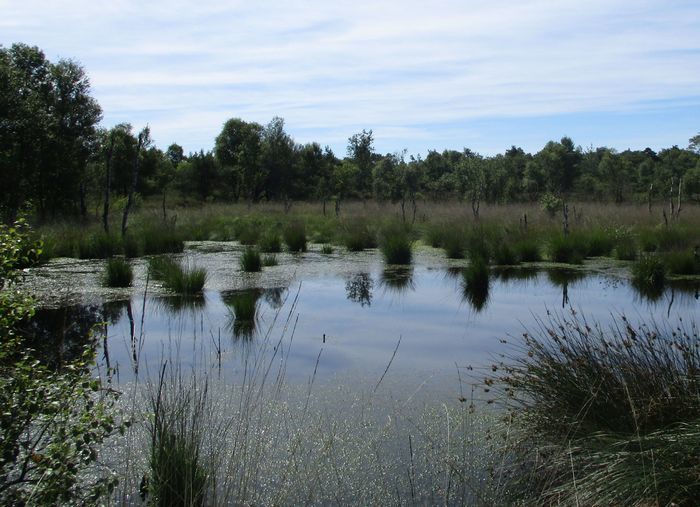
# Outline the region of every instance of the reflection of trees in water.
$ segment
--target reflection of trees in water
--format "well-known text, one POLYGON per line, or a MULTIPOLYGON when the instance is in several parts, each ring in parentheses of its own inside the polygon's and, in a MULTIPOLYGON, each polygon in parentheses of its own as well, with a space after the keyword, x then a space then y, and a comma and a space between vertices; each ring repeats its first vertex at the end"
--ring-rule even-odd
MULTIPOLYGON (((259 300, 267 292, 259 289, 247 289, 249 290, 222 292, 221 295, 222 300, 229 309, 230 317, 227 327, 233 335, 235 339, 251 339, 255 336, 257 329, 259 300)), ((274 291, 268 293, 273 300, 278 296, 281 298, 281 294, 274 291)))
POLYGON ((374 282, 369 273, 358 273, 351 276, 346 282, 345 288, 346 292, 346 298, 351 301, 358 303, 363 307, 366 306, 371 306, 372 295, 372 291, 374 287, 374 282))
POLYGON ((570 302, 568 292, 569 286, 572 285, 588 276, 587 273, 580 271, 568 269, 551 269, 547 271, 547 277, 551 284, 562 288, 562 308, 564 308, 571 303, 570 302))
POLYGON ((473 309, 477 313, 481 312, 487 305, 489 299, 490 283, 490 273, 488 267, 469 267, 462 271, 463 278, 462 285, 462 297, 473 309))
POLYGON ((81 357, 85 346, 95 347, 99 337, 106 338, 106 325, 114 324, 120 320, 127 303, 123 301, 102 304, 82 305, 76 305, 53 309, 37 309, 33 318, 22 327, 22 332, 28 347, 35 351, 39 358, 51 367, 58 368, 66 362, 72 361, 81 357))
POLYGON ((388 268, 383 271, 380 277, 379 284, 384 289, 397 294, 402 294, 409 290, 414 291, 415 289, 415 285, 413 275, 413 266, 395 266, 397 267, 388 268))

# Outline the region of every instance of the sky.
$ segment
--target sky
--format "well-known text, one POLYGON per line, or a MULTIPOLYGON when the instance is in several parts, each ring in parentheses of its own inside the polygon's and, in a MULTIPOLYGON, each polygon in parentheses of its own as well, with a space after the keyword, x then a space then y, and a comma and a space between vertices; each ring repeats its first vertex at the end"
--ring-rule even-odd
POLYGON ((606 146, 620 150, 687 146, 690 137, 700 132, 700 2, 696 0, 514 0, 354 1, 179 0, 0 0, 0 44, 7 47, 16 41, 40 47, 52 62, 64 57, 81 63, 91 80, 92 93, 103 109, 103 127, 129 121, 137 130, 148 124, 156 144, 163 149, 175 141, 188 152, 212 149, 224 122, 231 117, 266 124, 275 116, 284 118, 287 132, 299 143, 318 142, 344 157, 349 136, 364 129, 373 129, 376 152, 425 155, 429 149, 469 149, 490 156, 514 145, 535 153, 548 141, 568 136, 584 148, 606 146))

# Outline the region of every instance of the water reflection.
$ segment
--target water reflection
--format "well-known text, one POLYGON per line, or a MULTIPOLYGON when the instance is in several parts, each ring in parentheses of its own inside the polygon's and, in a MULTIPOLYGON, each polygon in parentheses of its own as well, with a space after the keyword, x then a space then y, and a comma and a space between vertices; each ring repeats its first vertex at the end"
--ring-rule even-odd
POLYGON ((490 273, 488 267, 482 265, 474 264, 463 270, 462 275, 462 297, 473 309, 477 314, 485 309, 488 303, 490 290, 490 273))
POLYGON ((380 275, 379 286, 389 292, 397 295, 401 295, 407 291, 415 291, 414 275, 413 266, 393 266, 395 267, 385 268, 380 275))
POLYGON ((354 275, 347 280, 345 284, 346 298, 351 301, 358 303, 363 307, 366 306, 371 306, 372 298, 372 291, 374 287, 374 282, 369 273, 363 272, 354 275))
MULTIPOLYGON (((227 327, 235 339, 239 339, 250 340, 255 336, 258 322, 258 309, 259 301, 264 292, 259 289, 247 289, 249 290, 221 292, 221 298, 225 305, 229 308, 230 316, 227 327)), ((274 301, 275 296, 278 292, 274 291, 269 293, 274 301)))
POLYGON ((505 283, 510 282, 523 282, 537 279, 539 272, 538 268, 527 267, 495 267, 492 272, 495 279, 505 283))
POLYGON ((577 282, 587 277, 586 272, 568 269, 549 269, 546 273, 549 281, 555 286, 561 287, 562 291, 561 303, 561 307, 565 308, 570 305, 569 292, 569 287, 577 282))
POLYGON ((178 315, 186 312, 196 314, 203 311, 206 305, 206 299, 201 293, 194 295, 174 295, 155 297, 149 301, 154 304, 156 308, 170 315, 178 315))
POLYGON ((22 327, 21 332, 24 337, 29 348, 35 352, 40 360, 52 368, 58 368, 67 363, 80 358, 86 346, 94 347, 99 339, 106 337, 106 329, 109 324, 113 324, 121 319, 126 303, 121 301, 114 303, 70 306, 56 309, 37 309, 33 318, 22 327))

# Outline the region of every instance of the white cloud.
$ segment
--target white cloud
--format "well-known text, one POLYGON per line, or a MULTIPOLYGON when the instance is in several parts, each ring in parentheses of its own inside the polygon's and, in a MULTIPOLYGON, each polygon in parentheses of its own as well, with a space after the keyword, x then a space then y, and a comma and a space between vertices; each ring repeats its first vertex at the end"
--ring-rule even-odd
POLYGON ((646 108, 649 102, 697 97, 700 83, 700 8, 694 2, 541 0, 402 2, 339 1, 237 2, 222 0, 203 3, 123 0, 115 2, 61 1, 49 3, 30 0, 21 2, 0 1, 2 44, 21 41, 41 46, 49 57, 74 57, 86 67, 108 123, 132 117, 135 124, 149 122, 156 137, 167 143, 176 140, 191 149, 210 147, 223 120, 234 115, 263 123, 276 114, 285 118, 290 132, 329 131, 319 141, 340 137, 341 144, 359 126, 376 129, 378 140, 438 139, 433 131, 415 126, 462 122, 464 134, 470 135, 469 120, 548 115, 595 111, 628 111, 646 108))

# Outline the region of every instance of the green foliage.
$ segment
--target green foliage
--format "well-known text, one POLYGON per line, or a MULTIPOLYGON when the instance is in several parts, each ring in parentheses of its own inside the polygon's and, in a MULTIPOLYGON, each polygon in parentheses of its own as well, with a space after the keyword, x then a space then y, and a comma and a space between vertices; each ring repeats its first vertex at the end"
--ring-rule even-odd
POLYGON ((511 246, 506 239, 500 239, 493 248, 493 260, 494 264, 502 266, 510 266, 519 264, 519 258, 515 249, 511 246))
POLYGON ((409 233, 404 228, 399 225, 395 225, 386 228, 382 233, 382 240, 380 244, 380 248, 386 263, 391 264, 407 265, 411 263, 412 259, 412 240, 409 233))
POLYGON ((107 260, 104 277, 104 284, 109 287, 127 287, 132 284, 133 276, 133 272, 131 266, 128 261, 120 257, 114 257, 107 260))
POLYGON ((307 242, 305 225, 301 222, 295 222, 287 225, 283 231, 283 238, 286 245, 290 252, 306 252, 307 248, 307 242))
POLYGON ((462 273, 463 281, 462 287, 464 299, 478 312, 485 307, 489 297, 490 281, 490 274, 488 262, 483 257, 476 257, 462 273))
POLYGON ((594 228, 587 231, 578 233, 583 237, 579 240, 585 244, 586 257, 609 256, 615 246, 615 239, 612 233, 606 229, 598 228, 594 228))
POLYGON ((236 238, 242 245, 253 245, 257 244, 260 237, 260 224, 250 221, 241 221, 237 223, 235 230, 236 238))
POLYGON ((174 226, 163 225, 159 227, 153 226, 142 226, 136 231, 131 231, 135 234, 138 234, 141 240, 141 251, 142 255, 154 255, 166 253, 181 253, 184 249, 184 243, 182 234, 175 230, 174 226))
POLYGON ((700 449, 700 354, 698 329, 693 325, 689 328, 655 324, 633 324, 623 316, 606 329, 572 312, 572 317, 550 316, 549 320, 539 321, 536 331, 523 334, 524 350, 493 368, 494 375, 486 379, 486 388, 498 390, 511 422, 509 433, 515 440, 508 452, 508 464, 504 474, 511 479, 510 489, 524 504, 692 505, 700 498, 700 488, 695 478, 700 469, 696 456, 700 449))
POLYGON ((540 207, 550 218, 554 218, 557 213, 562 210, 563 203, 561 199, 550 193, 544 193, 540 199, 540 207))
POLYGON ((113 406, 116 396, 112 390, 102 390, 100 382, 91 377, 90 368, 94 359, 94 351, 88 347, 80 359, 69 362, 58 372, 37 359, 17 331, 19 325, 31 317, 34 311, 32 300, 19 293, 14 286, 18 268, 34 264, 41 250, 40 244, 31 240, 29 230, 21 220, 12 227, 0 226, 0 335, 0 472, 0 504, 7 505, 95 504, 115 486, 117 479, 97 464, 98 451, 105 439, 124 426, 115 423, 113 406))
POLYGON ((249 272, 257 272, 261 271, 262 267, 262 262, 260 253, 257 249, 249 247, 245 249, 240 258, 240 266, 242 271, 249 272))
POLYGON ((451 259, 462 259, 465 255, 466 241, 465 232, 460 228, 450 228, 446 227, 442 231, 440 242, 444 250, 447 257, 451 259))
POLYGON ((468 235, 466 245, 467 256, 472 263, 483 261, 487 266, 492 256, 492 249, 490 245, 489 231, 483 228, 474 228, 468 235))
POLYGON ((321 253, 325 255, 329 255, 333 253, 334 251, 333 246, 329 244, 324 244, 321 248, 321 253))

